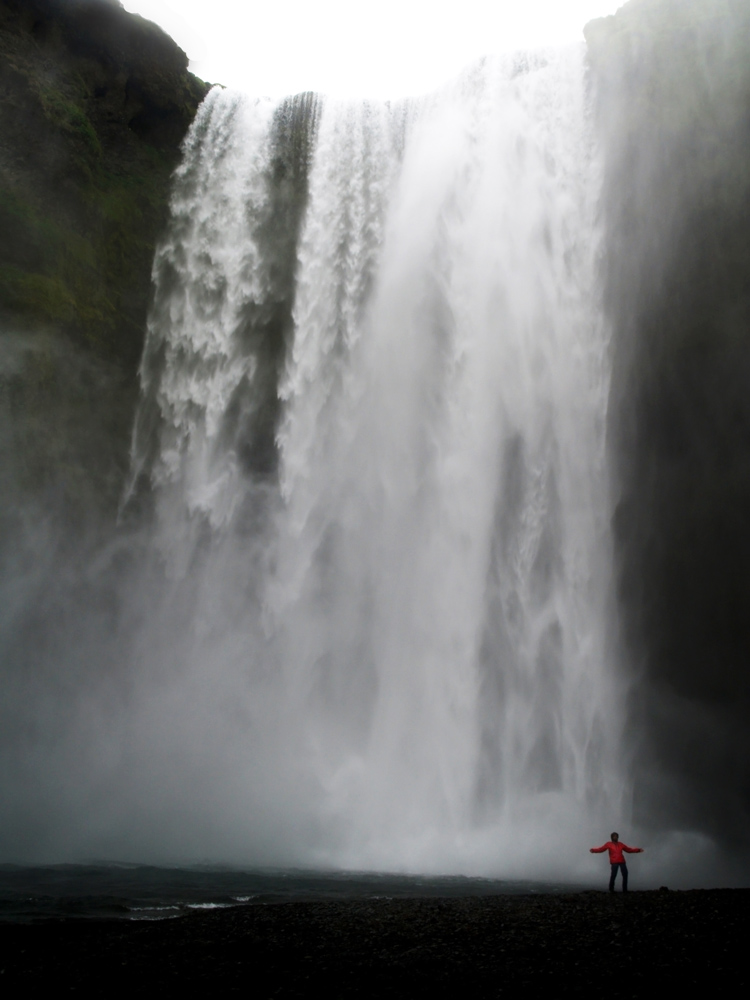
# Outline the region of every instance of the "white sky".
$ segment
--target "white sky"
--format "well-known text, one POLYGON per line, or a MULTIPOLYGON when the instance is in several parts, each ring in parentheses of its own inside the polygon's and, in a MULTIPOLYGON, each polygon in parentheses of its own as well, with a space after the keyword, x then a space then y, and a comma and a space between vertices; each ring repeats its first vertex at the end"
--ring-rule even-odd
POLYGON ((582 29, 587 20, 615 12, 624 0, 367 0, 218 0, 122 0, 125 8, 158 23, 189 54, 192 71, 205 80, 235 87, 259 96, 281 96, 307 90, 347 97, 398 97, 424 93, 452 78, 472 60, 487 53, 525 47, 537 47, 582 39, 582 29))

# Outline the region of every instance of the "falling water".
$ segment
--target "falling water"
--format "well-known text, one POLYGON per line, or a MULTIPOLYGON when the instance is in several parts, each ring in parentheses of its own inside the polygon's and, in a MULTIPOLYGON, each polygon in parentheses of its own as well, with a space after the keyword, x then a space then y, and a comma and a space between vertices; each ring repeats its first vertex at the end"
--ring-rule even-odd
POLYGON ((155 507, 153 556, 171 580, 141 637, 142 660, 169 659, 196 719, 188 742, 222 744, 209 778, 211 807, 251 855, 262 837, 287 861, 392 868, 505 871, 559 864, 563 833, 588 841, 590 824, 621 809, 618 698, 613 661, 608 492, 604 443, 609 349, 597 278, 599 166, 588 120, 583 50, 575 49, 485 61, 433 98, 389 105, 303 98, 273 106, 216 89, 209 95, 188 138, 174 188, 171 225, 155 261, 155 296, 142 371, 143 396, 134 439, 134 485, 149 479, 155 507))

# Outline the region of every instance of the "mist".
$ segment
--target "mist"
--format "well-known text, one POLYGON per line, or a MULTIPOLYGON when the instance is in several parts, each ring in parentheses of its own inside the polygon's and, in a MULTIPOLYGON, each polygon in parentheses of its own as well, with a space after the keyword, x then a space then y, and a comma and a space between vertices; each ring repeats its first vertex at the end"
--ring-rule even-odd
MULTIPOLYGON (((24 864, 96 860, 461 874, 597 883, 602 868, 587 852, 613 829, 647 851, 635 862, 641 886, 743 885, 747 839, 746 502, 748 263, 747 13, 729 1, 709 17, 706 4, 649 5, 588 26, 589 55, 581 45, 486 58, 428 97, 384 103, 306 95, 271 101, 213 88, 186 137, 172 182, 169 217, 155 252, 149 313, 127 469, 112 461, 113 422, 91 417, 113 385, 107 371, 81 348, 61 348, 49 330, 3 329, 0 611, 2 661, 0 859, 24 864), (59 485, 83 454, 100 476, 59 485)), ((123 380, 112 412, 125 413, 131 390, 123 380)))

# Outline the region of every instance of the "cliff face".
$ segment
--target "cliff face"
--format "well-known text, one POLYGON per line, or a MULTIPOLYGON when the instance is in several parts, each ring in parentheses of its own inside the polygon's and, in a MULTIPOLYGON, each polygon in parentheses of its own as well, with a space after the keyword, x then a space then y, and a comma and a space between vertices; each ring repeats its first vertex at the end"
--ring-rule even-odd
POLYGON ((610 438, 620 498, 614 523, 624 637, 639 682, 630 706, 631 731, 636 749, 636 805, 641 823, 679 822, 746 842, 750 805, 750 322, 750 7, 742 0, 631 0, 612 17, 589 23, 586 33, 597 91, 606 167, 604 207, 607 230, 606 288, 615 346, 610 438))
POLYGON ((0 328, 4 342, 0 395, 13 428, 0 441, 16 487, 35 496, 50 490, 76 508, 90 504, 111 507, 121 486, 135 397, 137 368, 143 345, 154 243, 166 220, 170 176, 178 159, 180 143, 208 87, 188 72, 188 58, 159 27, 126 12, 114 0, 0 0, 0 328))

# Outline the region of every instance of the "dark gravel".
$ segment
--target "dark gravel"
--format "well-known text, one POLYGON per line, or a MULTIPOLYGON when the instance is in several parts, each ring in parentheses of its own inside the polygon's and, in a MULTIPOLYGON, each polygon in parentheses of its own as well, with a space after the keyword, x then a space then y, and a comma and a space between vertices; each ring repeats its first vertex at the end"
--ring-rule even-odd
POLYGON ((214 993, 249 992, 260 997, 307 997, 323 991, 330 997, 414 997, 425 991, 438 996, 490 997, 519 995, 642 997, 660 989, 703 987, 718 995, 740 994, 748 979, 745 960, 750 889, 632 892, 626 896, 591 891, 565 895, 284 903, 199 913, 160 922, 61 920, 0 926, 0 987, 7 996, 21 995, 34 986, 104 997, 119 987, 173 996, 189 987, 214 993))

